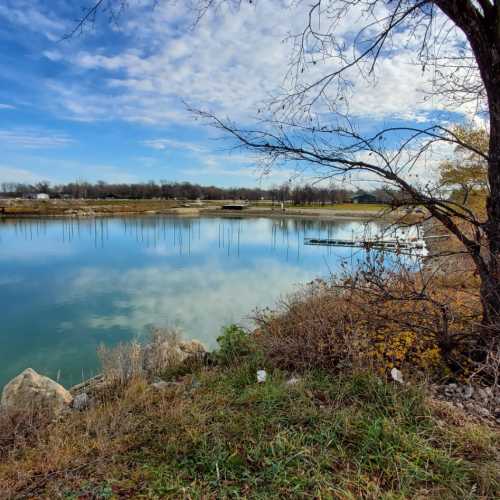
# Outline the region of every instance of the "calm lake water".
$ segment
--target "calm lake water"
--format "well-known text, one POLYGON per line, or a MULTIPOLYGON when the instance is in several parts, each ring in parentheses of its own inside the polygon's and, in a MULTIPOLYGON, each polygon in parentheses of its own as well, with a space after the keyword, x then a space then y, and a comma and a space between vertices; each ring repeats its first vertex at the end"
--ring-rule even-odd
POLYGON ((214 347, 222 326, 233 322, 246 323, 254 308, 273 305, 280 297, 316 277, 324 277, 337 270, 342 260, 358 260, 361 250, 304 245, 304 237, 349 237, 363 233, 364 223, 352 221, 323 221, 299 219, 178 218, 149 216, 145 217, 77 220, 47 219, 0 220, 0 301, 1 307, 0 340, 0 387, 26 367, 31 367, 67 385, 74 384, 98 372, 96 349, 100 343, 111 344, 146 335, 151 326, 181 328, 185 338, 197 338, 210 347, 214 347))

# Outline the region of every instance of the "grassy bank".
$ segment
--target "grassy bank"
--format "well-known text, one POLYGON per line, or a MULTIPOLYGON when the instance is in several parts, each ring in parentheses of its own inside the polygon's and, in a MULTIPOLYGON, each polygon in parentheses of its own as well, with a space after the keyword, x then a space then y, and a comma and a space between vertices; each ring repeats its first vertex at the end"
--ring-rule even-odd
POLYGON ((4 215, 9 217, 24 216, 56 216, 79 215, 105 215, 146 213, 152 211, 159 212, 177 207, 178 203, 174 200, 84 200, 77 199, 73 200, 0 200, 0 215, 4 215))
MULTIPOLYGON (((288 204, 284 207, 288 209, 328 210, 337 211, 369 212, 376 213, 389 209, 389 205, 377 203, 339 203, 337 204, 288 204)), ((255 204, 256 207, 263 207, 280 209, 280 203, 273 204, 270 202, 260 202, 255 204)))
POLYGON ((0 465, 0 490, 6 498, 285 498, 497 498, 500 494, 498 444, 499 432, 469 420, 444 404, 426 399, 425 388, 419 385, 403 386, 388 382, 365 371, 349 371, 334 376, 323 371, 306 371, 290 383, 291 374, 277 369, 264 360, 264 353, 237 337, 226 344, 214 367, 199 364, 163 375, 177 381, 158 391, 144 377, 134 377, 127 382, 103 393, 95 407, 52 424, 28 443, 4 453, 0 465), (256 370, 265 366, 268 371, 267 382, 260 384, 256 382, 256 370))
MULTIPOLYGON (((14 217, 33 216, 65 216, 116 215, 160 213, 168 213, 176 209, 189 209, 189 203, 178 202, 174 200, 84 200, 80 199, 64 200, 0 200, 0 216, 14 217)), ((384 212, 389 207, 379 204, 340 204, 336 205, 293 205, 287 206, 285 214, 292 215, 335 216, 371 216, 384 212)), ((253 215, 271 215, 273 210, 282 214, 279 205, 273 205, 269 203, 250 204, 248 209, 237 213, 238 216, 253 215)), ((210 213, 217 212, 221 205, 229 202, 219 201, 208 201, 200 205, 191 203, 191 207, 210 213)), ((235 212, 228 211, 231 216, 235 212)))

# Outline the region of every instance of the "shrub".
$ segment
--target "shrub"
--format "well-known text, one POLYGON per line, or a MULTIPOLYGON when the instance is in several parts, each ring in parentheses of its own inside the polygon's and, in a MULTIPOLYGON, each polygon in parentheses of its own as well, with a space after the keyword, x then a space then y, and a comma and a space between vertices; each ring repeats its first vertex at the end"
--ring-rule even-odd
POLYGON ((236 324, 232 324, 223 328, 222 335, 217 338, 219 348, 216 353, 217 360, 222 364, 229 364, 236 358, 237 358, 249 355, 252 351, 251 339, 246 331, 236 324))
POLYGON ((370 262, 362 267, 355 273, 325 282, 318 280, 282 301, 276 311, 262 310, 255 319, 262 334, 258 339, 269 359, 277 366, 287 369, 307 369, 320 367, 329 370, 355 366, 372 366, 381 373, 395 367, 408 367, 439 376, 447 375, 453 371, 467 376, 473 365, 472 354, 474 346, 476 322, 480 309, 470 290, 438 280, 427 281, 419 274, 407 269, 386 270, 379 262, 370 262))

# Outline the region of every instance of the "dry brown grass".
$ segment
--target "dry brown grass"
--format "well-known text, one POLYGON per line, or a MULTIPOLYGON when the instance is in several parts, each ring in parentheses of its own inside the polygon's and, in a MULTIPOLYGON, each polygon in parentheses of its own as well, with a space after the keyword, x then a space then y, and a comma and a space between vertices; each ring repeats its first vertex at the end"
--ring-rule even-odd
MULTIPOLYGON (((200 365, 200 360, 192 357, 187 360, 180 347, 183 343, 177 331, 164 329, 153 329, 146 345, 137 342, 123 343, 111 348, 101 346, 98 351, 102 366, 102 375, 96 383, 91 382, 85 389, 92 399, 93 404, 104 408, 110 427, 115 425, 111 423, 114 414, 118 417, 123 407, 119 401, 127 400, 133 386, 138 391, 155 376, 164 374, 171 375, 182 371, 183 367, 189 370, 200 365)), ((0 411, 0 459, 15 456, 20 450, 41 445, 58 421, 66 419, 64 414, 56 419, 43 407, 33 407, 26 411, 19 413, 0 411)), ((95 415, 92 411, 87 415, 95 415)))
POLYGON ((326 378, 322 375, 307 376, 294 388, 288 387, 279 372, 270 371, 268 384, 256 384, 253 365, 241 360, 223 371, 205 369, 196 373, 198 384, 193 390, 193 376, 189 375, 163 391, 155 390, 141 377, 129 380, 118 397, 107 399, 85 412, 76 412, 46 428, 37 441, 18 449, 0 461, 0 489, 2 498, 64 499, 91 498, 281 498, 285 497, 352 498, 409 497, 418 493, 427 498, 451 497, 462 498, 474 487, 474 493, 466 498, 485 498, 498 492, 494 440, 497 435, 489 429, 472 424, 465 418, 456 424, 442 408, 434 418, 426 409, 416 388, 401 389, 365 375, 326 378))
POLYGON ((36 445, 50 423, 51 419, 46 412, 33 408, 21 414, 2 411, 0 411, 0 462, 10 456, 14 455, 16 451, 25 448, 36 445))
POLYGON ((256 316, 261 344, 270 359, 279 366, 288 369, 307 369, 318 367, 330 370, 342 369, 347 365, 355 367, 370 366, 382 372, 394 367, 421 370, 428 375, 446 375, 453 372, 467 377, 475 368, 473 361, 480 316, 480 306, 476 283, 463 274, 427 276, 399 267, 391 271, 384 270, 381 265, 372 263, 353 274, 327 282, 317 281, 298 293, 285 299, 275 312, 265 311, 256 316))
POLYGON ((73 210, 91 211, 96 214, 101 215, 126 214, 138 214, 153 211, 158 212, 171 209, 178 206, 177 201, 173 200, 91 200, 75 199, 73 200, 50 200, 46 201, 30 200, 0 200, 0 208, 3 208, 3 214, 7 216, 62 216, 73 210))
POLYGON ((50 483, 63 480, 71 489, 71 478, 89 474, 97 478, 102 477, 103 473, 112 471, 114 457, 130 448, 134 435, 145 433, 144 419, 151 418, 157 411, 167 415, 171 408, 168 398, 157 400, 145 380, 138 379, 130 380, 119 396, 100 401, 99 405, 92 409, 83 413, 74 413, 60 422, 54 422, 38 431, 36 440, 29 443, 18 442, 16 446, 0 464, 0 488, 6 498, 21 496, 25 498, 36 498, 38 489, 46 490, 44 498, 60 498, 63 493, 50 487, 50 483))
POLYGON ((102 372, 107 385, 124 385, 129 381, 136 378, 150 379, 154 376, 165 374, 180 369, 183 364, 196 364, 200 360, 196 353, 186 354, 186 345, 191 343, 182 341, 180 332, 172 329, 153 328, 146 343, 141 343, 134 341, 119 344, 111 348, 101 345, 98 350, 98 354, 102 367, 102 372))

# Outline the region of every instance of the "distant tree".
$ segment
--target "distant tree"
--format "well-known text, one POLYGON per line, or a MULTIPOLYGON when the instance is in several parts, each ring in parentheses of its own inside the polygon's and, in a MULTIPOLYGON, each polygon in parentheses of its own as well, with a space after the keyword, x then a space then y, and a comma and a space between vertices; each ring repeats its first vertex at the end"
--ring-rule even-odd
POLYGON ((485 200, 489 193, 488 172, 488 163, 484 156, 488 153, 489 135, 485 129, 481 129, 459 126, 454 128, 454 133, 459 137, 462 143, 470 145, 482 154, 479 154, 475 151, 461 145, 456 145, 454 159, 443 162, 440 166, 440 185, 445 188, 451 189, 455 192, 453 198, 457 201, 470 206, 470 201, 471 195, 478 195, 485 200))

